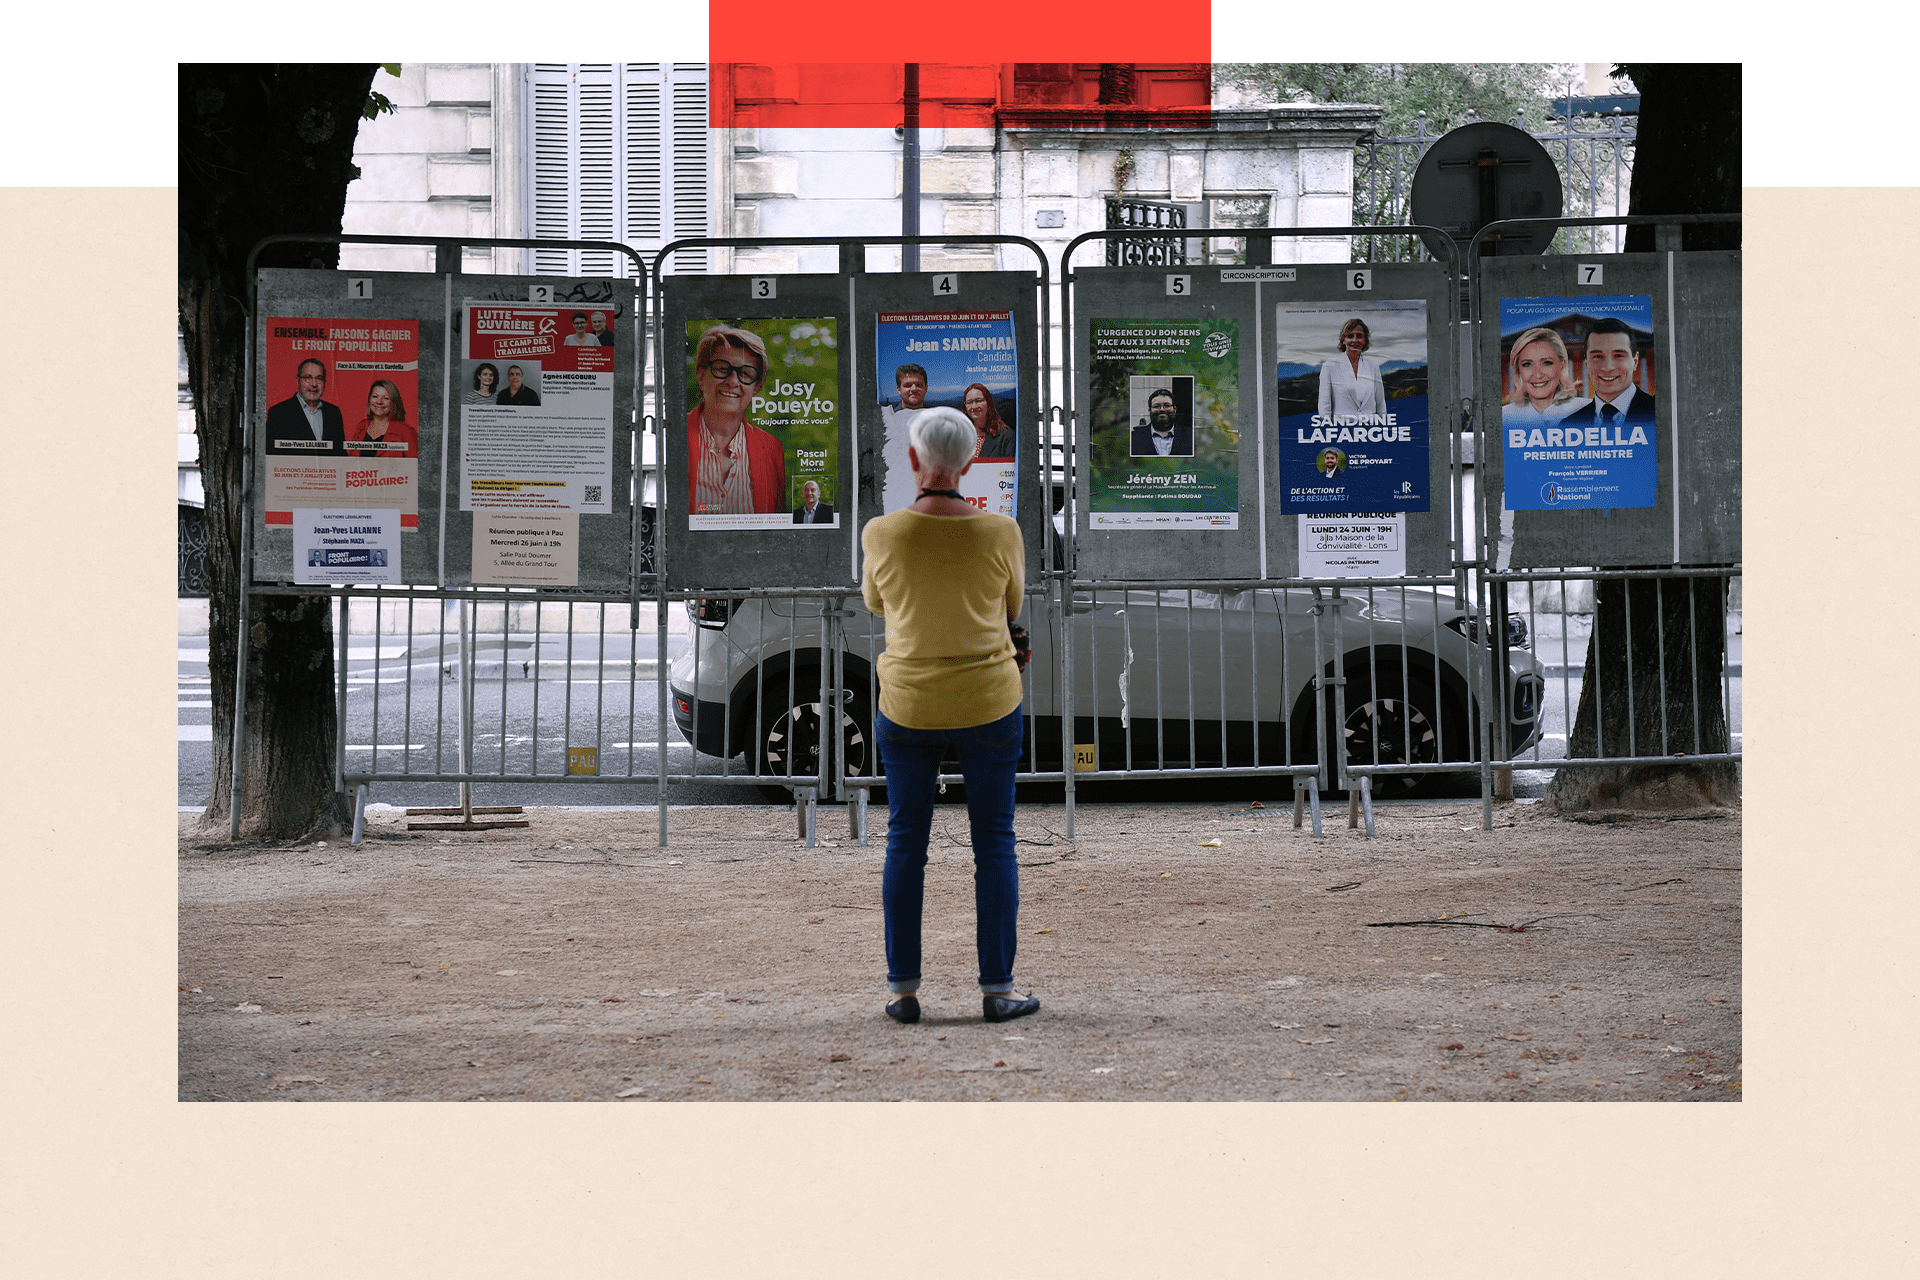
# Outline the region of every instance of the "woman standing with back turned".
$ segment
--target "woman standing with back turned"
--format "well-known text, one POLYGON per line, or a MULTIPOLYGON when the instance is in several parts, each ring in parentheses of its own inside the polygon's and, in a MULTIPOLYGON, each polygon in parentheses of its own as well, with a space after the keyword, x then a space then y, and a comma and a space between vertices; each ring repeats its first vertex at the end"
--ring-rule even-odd
POLYGON ((885 1012, 900 1023, 918 1022, 923 898, 934 796, 942 756, 954 746, 965 782, 975 866, 976 934, 984 1018, 995 1023, 1035 1012, 1039 1000, 1013 994, 1012 974, 1017 935, 1018 875, 1013 833, 1014 777, 1023 744, 1022 687, 1011 626, 1023 604, 1024 551, 1017 523, 961 500, 955 486, 972 462, 979 435, 966 417, 949 407, 923 411, 912 425, 908 458, 920 490, 913 505, 871 521, 863 532, 863 597, 869 610, 886 618, 886 649, 877 662, 881 697, 875 732, 887 782, 890 816, 882 889, 889 991, 897 996, 885 1012))

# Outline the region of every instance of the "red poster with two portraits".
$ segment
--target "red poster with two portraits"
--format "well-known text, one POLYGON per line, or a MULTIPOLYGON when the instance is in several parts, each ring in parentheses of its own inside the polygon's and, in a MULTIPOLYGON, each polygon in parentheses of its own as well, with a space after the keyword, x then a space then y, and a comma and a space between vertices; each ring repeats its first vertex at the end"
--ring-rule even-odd
POLYGON ((400 511, 402 531, 417 531, 418 472, 420 449, 418 350, 421 323, 418 319, 267 317, 262 369, 265 409, 258 431, 266 524, 291 526, 295 509, 375 509, 400 511))

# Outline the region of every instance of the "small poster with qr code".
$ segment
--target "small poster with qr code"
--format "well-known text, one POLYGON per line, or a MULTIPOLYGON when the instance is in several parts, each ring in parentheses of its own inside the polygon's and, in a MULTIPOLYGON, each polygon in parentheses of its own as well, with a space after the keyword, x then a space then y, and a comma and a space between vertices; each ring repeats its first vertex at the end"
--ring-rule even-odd
POLYGON ((471 301, 463 306, 461 365, 458 373, 461 404, 460 509, 466 511, 612 513, 614 372, 624 317, 602 310, 471 301))

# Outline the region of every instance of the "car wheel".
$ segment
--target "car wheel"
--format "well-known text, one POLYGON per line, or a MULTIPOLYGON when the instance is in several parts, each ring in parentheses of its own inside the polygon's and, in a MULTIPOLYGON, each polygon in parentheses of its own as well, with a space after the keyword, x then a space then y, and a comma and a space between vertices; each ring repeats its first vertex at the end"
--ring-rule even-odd
MULTIPOLYGON (((783 775, 808 779, 818 776, 825 715, 818 698, 819 676, 802 669, 795 675, 793 704, 763 723, 756 753, 756 772, 763 775, 783 775)), ((875 760, 871 717, 861 690, 856 689, 843 708, 842 720, 842 750, 848 775, 866 773, 870 760, 875 760)), ((760 789, 768 799, 784 804, 793 802, 793 791, 790 787, 763 784, 760 789)), ((834 793, 831 782, 819 798, 826 802, 847 798, 834 793)))
MULTIPOLYGON (((1404 689, 1399 671, 1381 671, 1377 691, 1369 671, 1349 669, 1345 719, 1338 734, 1349 766, 1439 763, 1444 760, 1467 761, 1466 710, 1449 699, 1442 713, 1441 699, 1435 696, 1431 681, 1416 670, 1404 689)), ((1447 793, 1458 782, 1459 774, 1374 774, 1371 794, 1380 800, 1447 793)))

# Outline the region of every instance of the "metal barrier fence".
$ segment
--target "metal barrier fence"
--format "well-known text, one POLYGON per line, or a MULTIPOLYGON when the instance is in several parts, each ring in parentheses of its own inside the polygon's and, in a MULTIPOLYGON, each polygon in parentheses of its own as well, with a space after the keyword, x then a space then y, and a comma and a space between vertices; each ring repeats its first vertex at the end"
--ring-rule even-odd
MULTIPOLYGON (((1022 680, 1029 733, 1018 782, 1061 784, 1071 817, 1077 783, 1216 778, 1288 778, 1319 835, 1323 792, 1347 791, 1350 820, 1372 829, 1372 799, 1425 792, 1450 777, 1478 779, 1487 824, 1494 795, 1516 770, 1739 761, 1740 664, 1730 649, 1726 580, 1739 577, 1738 563, 1598 570, 1506 564, 1499 504, 1452 449, 1446 461, 1450 572, 1356 579, 1285 576, 1096 578, 1077 567, 1072 547, 1085 485, 1073 462, 1073 419, 1060 454, 1042 394, 1033 479, 1064 488, 1061 528, 1044 521, 1045 563, 1026 593, 1035 655, 1022 680), (1607 606, 1599 633, 1582 619, 1581 583, 1607 606)), ((383 783, 458 783, 461 811, 471 823, 473 784, 652 785, 665 846, 670 786, 751 786, 795 802, 799 832, 814 843, 820 803, 846 803, 853 838, 866 842, 868 792, 883 784, 872 727, 885 629, 850 587, 663 589, 651 562, 635 564, 626 591, 469 587, 295 588, 339 598, 337 786, 354 794, 356 841, 370 787, 383 783), (354 663, 347 638, 370 606, 376 615, 374 658, 354 663)), ((632 511, 642 528, 643 440, 657 465, 665 434, 651 414, 636 425, 632 511)), ((1480 458, 1500 445, 1484 418, 1475 424, 1480 458)), ((1435 442, 1451 436, 1445 405, 1434 410, 1435 442)), ((649 293, 646 333, 657 329, 649 293)))

